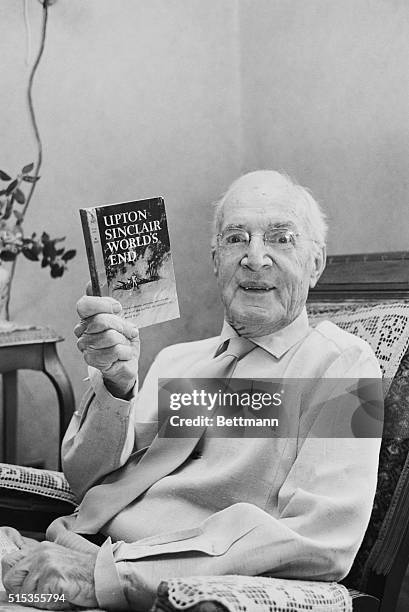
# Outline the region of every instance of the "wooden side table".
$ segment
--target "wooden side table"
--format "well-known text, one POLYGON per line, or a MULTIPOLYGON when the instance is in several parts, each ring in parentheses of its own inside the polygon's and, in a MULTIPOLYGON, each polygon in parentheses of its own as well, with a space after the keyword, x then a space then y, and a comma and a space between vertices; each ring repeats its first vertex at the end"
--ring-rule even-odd
MULTIPOLYGON (((15 327, 9 331, 0 331, 0 373, 3 379, 3 453, 2 462, 15 464, 17 460, 17 419, 18 401, 17 382, 18 370, 25 369, 43 371, 50 380, 56 391, 58 399, 59 415, 59 438, 60 444, 74 410, 74 397, 72 387, 66 372, 57 354, 56 343, 65 340, 49 327, 25 326, 15 327)), ((61 466, 61 458, 59 453, 58 461, 59 469, 61 466)))

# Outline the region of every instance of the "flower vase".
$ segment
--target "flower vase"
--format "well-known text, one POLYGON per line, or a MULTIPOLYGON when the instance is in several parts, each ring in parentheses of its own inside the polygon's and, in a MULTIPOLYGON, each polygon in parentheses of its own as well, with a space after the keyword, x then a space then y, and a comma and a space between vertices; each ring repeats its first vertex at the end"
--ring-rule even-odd
POLYGON ((2 264, 0 266, 0 331, 5 331, 9 330, 13 328, 13 324, 8 320, 7 305, 9 297, 11 286, 11 276, 10 271, 6 265, 2 264))

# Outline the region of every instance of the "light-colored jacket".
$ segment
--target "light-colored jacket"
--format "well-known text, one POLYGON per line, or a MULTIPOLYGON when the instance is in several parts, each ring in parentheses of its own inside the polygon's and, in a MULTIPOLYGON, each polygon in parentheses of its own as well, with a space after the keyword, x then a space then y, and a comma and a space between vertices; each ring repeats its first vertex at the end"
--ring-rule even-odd
MULTIPOLYGON (((313 379, 320 381, 315 390, 315 399, 308 405, 301 399, 286 407, 291 418, 299 423, 299 436, 286 438, 207 438, 199 460, 178 454, 179 440, 156 440, 157 378, 183 377, 194 362, 212 358, 217 346, 233 332, 226 325, 220 337, 168 347, 158 355, 136 400, 130 403, 113 398, 104 387, 99 372, 92 372, 92 387, 70 425, 63 443, 64 470, 73 490, 84 500, 78 516, 66 520, 63 527, 78 533, 101 532, 113 538, 100 549, 96 569, 97 598, 101 606, 114 608, 124 604, 122 589, 130 606, 149 606, 160 580, 180 575, 268 574, 273 576, 337 581, 346 575, 362 540, 370 516, 376 484, 380 439, 342 437, 322 437, 322 424, 329 414, 323 407, 330 405, 335 420, 346 415, 347 422, 359 406, 360 399, 352 395, 337 408, 329 400, 340 396, 353 379, 380 378, 379 367, 369 345, 326 321, 312 330, 304 313, 281 332, 257 340, 257 348, 238 363, 234 376, 249 378, 313 379)), ((48 534, 51 539, 57 539, 64 523, 56 521, 48 534)))

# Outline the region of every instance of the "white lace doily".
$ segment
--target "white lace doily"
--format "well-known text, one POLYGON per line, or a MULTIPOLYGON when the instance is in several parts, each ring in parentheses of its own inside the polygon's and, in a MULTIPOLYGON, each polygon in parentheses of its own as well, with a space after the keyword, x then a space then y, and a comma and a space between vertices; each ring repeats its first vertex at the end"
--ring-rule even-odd
MULTIPOLYGON (((379 362, 388 388, 396 373, 402 358, 409 346, 409 304, 401 303, 394 303, 390 304, 381 304, 357 308, 352 311, 342 311, 342 304, 339 312, 334 312, 332 304, 328 306, 328 312, 322 309, 320 314, 310 316, 310 322, 314 326, 323 320, 329 320, 341 328, 365 340, 370 345, 379 361, 379 362)), ((310 306, 313 311, 317 308, 316 304, 310 306)))
POLYGON ((60 500, 69 502, 76 506, 75 498, 63 473, 55 471, 26 467, 15 465, 0 463, 0 488, 29 492, 60 500))
POLYGON ((346 588, 334 582, 328 583, 260 577, 232 576, 218 576, 216 577, 205 577, 177 578, 168 580, 168 600, 176 610, 184 610, 203 601, 215 601, 221 603, 231 612, 285 612, 289 610, 293 612, 352 612, 352 600, 346 588))

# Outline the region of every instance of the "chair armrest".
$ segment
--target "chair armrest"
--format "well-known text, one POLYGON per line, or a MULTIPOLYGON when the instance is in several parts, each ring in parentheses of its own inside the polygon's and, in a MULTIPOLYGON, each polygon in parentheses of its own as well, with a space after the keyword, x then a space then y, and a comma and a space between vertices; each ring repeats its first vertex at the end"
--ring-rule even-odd
POLYGON ((21 531, 44 534, 50 523, 59 516, 72 514, 76 505, 76 501, 65 478, 63 473, 49 470, 43 470, 15 465, 0 463, 0 524, 11 526, 21 531))
POLYGON ((77 503, 66 479, 62 472, 53 471, 8 464, 0 463, 0 489, 4 489, 30 493, 50 498, 69 503, 74 507, 77 503))
MULTIPOLYGON (((242 610, 250 610, 254 612, 263 612, 268 609, 272 612, 277 612, 288 609, 292 612, 302 612, 306 610, 313 610, 329 612, 352 612, 352 597, 344 586, 334 582, 318 582, 260 577, 232 576, 213 576, 202 577, 177 578, 162 582, 159 586, 152 612, 175 612, 182 609, 191 612, 238 612, 242 610)), ((368 608, 368 612, 372 612, 378 608, 368 608)))

